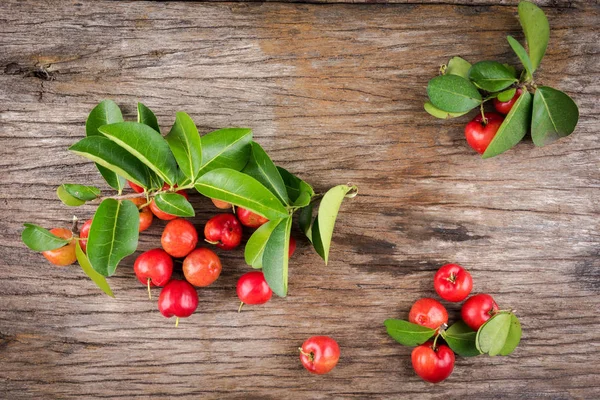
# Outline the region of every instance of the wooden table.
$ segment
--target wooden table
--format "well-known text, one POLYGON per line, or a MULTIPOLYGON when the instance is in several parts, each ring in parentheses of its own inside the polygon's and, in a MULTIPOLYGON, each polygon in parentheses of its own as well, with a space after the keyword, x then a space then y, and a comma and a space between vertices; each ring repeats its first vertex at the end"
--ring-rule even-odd
MULTIPOLYGON (((596 1, 543 0, 551 27, 551 42, 537 79, 572 94, 582 114, 573 136, 541 149, 526 141, 504 155, 483 162, 466 144, 462 131, 468 117, 443 122, 423 112, 426 83, 453 54, 471 60, 496 59, 518 64, 504 37, 509 33, 522 40, 514 1, 426 1, 421 4, 349 4, 33 1, 4 0, 0 5, 0 229, 0 397, 8 399, 159 398, 163 397, 265 399, 340 398, 473 399, 499 398, 544 399, 599 398, 600 261, 599 186, 600 7, 596 1), (176 110, 188 111, 203 132, 226 126, 251 126, 257 139, 281 165, 299 174, 319 190, 350 181, 360 186, 360 196, 343 204, 328 268, 302 238, 290 269, 290 296, 236 313, 235 281, 247 268, 241 252, 220 252, 225 270, 215 285, 199 291, 201 302, 198 312, 175 329, 173 320, 164 319, 134 276, 130 256, 110 280, 117 297, 114 301, 101 294, 77 267, 55 268, 19 241, 23 222, 35 222, 46 227, 67 226, 73 213, 84 219, 92 215, 93 207, 67 208, 54 196, 57 185, 68 182, 104 185, 94 166, 65 149, 84 135, 86 113, 105 97, 119 102, 128 118, 134 118, 137 100, 154 109, 165 130, 173 123, 176 110), (411 304, 420 297, 433 296, 432 278, 439 265, 457 261, 472 271, 476 291, 491 293, 503 308, 515 307, 524 327, 523 340, 511 357, 459 358, 452 377, 440 385, 424 384, 410 368, 410 350, 389 339, 382 324, 389 317, 406 318, 411 304), (296 349, 308 336, 330 334, 341 344, 342 356, 338 367, 326 377, 312 376, 301 368, 296 349)), ((194 221, 199 228, 216 212, 208 200, 197 194, 190 197, 198 213, 194 221)), ((163 223, 156 223, 141 239, 140 251, 158 246, 163 223)), ((460 307, 449 305, 453 320, 460 307)))

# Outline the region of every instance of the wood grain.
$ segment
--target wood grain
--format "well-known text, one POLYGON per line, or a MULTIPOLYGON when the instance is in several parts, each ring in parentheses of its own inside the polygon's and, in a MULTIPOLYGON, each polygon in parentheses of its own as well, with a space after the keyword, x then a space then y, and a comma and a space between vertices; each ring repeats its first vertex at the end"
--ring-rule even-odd
MULTIPOLYGON (((422 110, 427 82, 450 56, 460 55, 472 61, 488 58, 518 63, 505 40, 507 33, 522 39, 515 8, 504 6, 459 6, 450 4, 347 5, 126 2, 23 1, 5 0, 0 5, 0 266, 0 397, 9 399, 162 398, 318 399, 323 398, 452 398, 599 399, 600 257, 598 124, 600 84, 600 10, 597 2, 546 1, 553 34, 537 80, 572 94, 581 109, 581 119, 574 135, 542 149, 527 141, 502 156, 482 162, 468 147, 461 132, 468 117, 447 121, 434 120, 422 110), (305 178, 319 190, 350 181, 360 186, 360 196, 344 204, 336 230, 330 264, 327 268, 303 239, 291 264, 289 297, 238 312, 234 288, 238 275, 248 270, 241 252, 221 252, 224 272, 214 286, 200 290, 200 310, 175 329, 172 320, 163 319, 132 272, 133 257, 127 258, 110 282, 118 298, 111 300, 102 295, 77 268, 53 268, 19 241, 23 222, 36 222, 46 227, 65 226, 73 213, 84 219, 92 215, 93 207, 69 209, 56 200, 55 188, 63 182, 103 184, 93 165, 65 150, 83 135, 88 110, 104 97, 116 100, 131 119, 138 100, 155 110, 165 130, 173 123, 176 110, 188 111, 203 132, 226 126, 247 126, 278 163, 305 178), (422 296, 433 296, 432 273, 445 262, 459 262, 472 271, 476 291, 491 293, 502 307, 515 307, 525 329, 520 347, 509 357, 459 359, 452 377, 440 385, 425 384, 410 370, 410 351, 387 338, 381 322, 388 317, 406 318, 411 303, 422 296), (327 333, 339 341, 343 355, 337 368, 326 377, 311 376, 301 368, 295 350, 308 336, 327 333)), ((208 200, 192 194, 198 228, 216 212, 208 200)), ((162 223, 156 223, 141 239, 140 251, 158 246, 162 223)), ((449 305, 453 319, 460 307, 449 305)))

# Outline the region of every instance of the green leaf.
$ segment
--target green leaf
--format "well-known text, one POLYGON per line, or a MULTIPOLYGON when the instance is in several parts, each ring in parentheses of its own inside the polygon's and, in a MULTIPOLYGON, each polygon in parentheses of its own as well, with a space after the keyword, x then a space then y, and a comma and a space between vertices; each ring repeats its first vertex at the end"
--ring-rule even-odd
POLYGON ((63 184, 57 188, 57 195, 58 197, 65 205, 73 207, 81 206, 81 205, 85 204, 85 201, 79 199, 73 196, 67 192, 63 184))
POLYGON ((256 269, 262 268, 262 259, 267 242, 274 229, 280 224, 281 220, 272 220, 260 226, 252 235, 249 239, 246 245, 244 254, 246 263, 256 269))
POLYGON ((442 336, 450 348, 457 354, 464 357, 476 356, 481 354, 477 348, 476 343, 476 338, 477 332, 473 330, 462 321, 459 321, 451 326, 445 331, 443 331, 442 336))
POLYGON ((114 273, 119 262, 125 257, 135 252, 138 243, 139 229, 139 210, 132 201, 119 201, 112 199, 105 199, 99 206, 93 218, 87 243, 87 256, 94 270, 104 276, 110 276, 114 273))
POLYGON ((158 124, 157 118, 153 112, 147 107, 143 104, 138 102, 137 105, 137 122, 148 126, 154 130, 160 133, 160 128, 158 124))
POLYGON ((469 72, 469 79, 478 87, 489 92, 496 92, 504 89, 518 81, 514 76, 512 72, 501 63, 493 61, 482 61, 473 65, 469 72))
POLYGON ((251 142, 251 155, 247 164, 242 171, 257 180, 278 197, 282 204, 288 205, 290 201, 287 193, 285 184, 277 168, 262 147, 257 142, 251 142))
POLYGON ((436 107, 430 102, 426 102, 424 105, 424 108, 426 112, 435 117, 441 119, 448 119, 458 117, 468 113, 468 111, 463 112, 459 113, 453 113, 441 110, 436 107))
POLYGON ((93 137, 87 137, 72 145, 69 149, 74 153, 89 159, 144 188, 148 188, 150 183, 149 172, 146 166, 140 162, 137 158, 115 143, 105 137, 95 136, 93 137))
MULTIPOLYGON (((86 122, 86 136, 102 136, 98 129, 100 126, 124 121, 120 108, 113 100, 104 100, 91 110, 86 122)), ((125 180, 114 172, 96 163, 97 168, 108 184, 120 193, 125 185, 125 180)))
POLYGON ((464 78, 456 75, 448 74, 433 78, 428 82, 427 92, 431 102, 436 108, 449 112, 458 113, 464 113, 480 105, 482 100, 481 95, 475 86, 471 82, 464 78))
POLYGON ((549 39, 550 29, 548 21, 543 11, 531 2, 521 1, 518 7, 519 18, 526 38, 529 51, 529 55, 532 66, 532 73, 538 68, 545 53, 549 39))
POLYGON ((503 102, 507 102, 513 98, 516 92, 516 88, 511 88, 499 93, 498 94, 496 97, 499 101, 503 102))
POLYGON ((508 150, 520 142, 527 132, 531 121, 532 95, 527 91, 523 91, 521 95, 517 100, 503 122, 482 156, 484 159, 496 156, 508 150))
POLYGON ((288 197, 292 201, 294 206, 299 207, 304 207, 302 204, 306 202, 306 195, 302 195, 302 193, 306 193, 309 197, 309 201, 315 195, 313 188, 307 183, 290 172, 283 168, 278 166, 277 169, 284 183, 288 197))
POLYGON ((384 321, 387 332, 391 337, 401 344, 407 346, 417 346, 426 342, 435 334, 435 330, 426 327, 411 323, 407 321, 395 319, 388 319, 384 321))
POLYGON ((526 71, 528 75, 527 75, 530 79, 533 75, 534 69, 531 60, 524 47, 515 39, 511 36, 507 36, 507 39, 511 47, 520 60, 526 71))
POLYGON ((195 187, 198 192, 208 197, 228 202, 234 205, 245 208, 268 219, 277 219, 286 218, 289 214, 287 210, 272 192, 255 179, 241 172, 226 168, 220 168, 209 172, 201 176, 197 181, 195 187))
POLYGON ((22 233, 22 240, 29 249, 40 252, 45 251, 54 250, 69 244, 70 240, 63 239, 53 234, 49 231, 35 224, 25 223, 25 228, 22 233))
POLYGON ((115 297, 111 289, 104 276, 101 275, 93 269, 87 257, 80 247, 80 243, 77 240, 76 247, 76 254, 77 260, 80 266, 86 275, 105 293, 109 296, 114 298, 115 297))
POLYGON ((287 296, 288 282, 288 274, 289 244, 292 221, 292 217, 287 217, 280 222, 273 230, 265 246, 262 262, 262 267, 265 279, 274 293, 281 297, 287 296))
POLYGON ((478 350, 491 356, 495 356, 499 354, 505 345, 511 326, 511 315, 508 313, 498 313, 483 324, 478 331, 476 337, 476 345, 478 350))
MULTIPOLYGON (((292 205, 299 208, 305 207, 310 204, 311 198, 312 200, 312 196, 310 193, 307 188, 302 188, 300 194, 300 196, 294 201, 292 205)), ((307 185, 303 180, 300 185, 302 186, 307 185)), ((312 191, 312 188, 309 189, 312 191)))
POLYGON ((509 332, 507 336, 506 341, 499 354, 505 356, 512 353, 516 348, 520 342, 521 337, 522 333, 521 325, 519 319, 512 313, 510 313, 511 319, 509 332))
POLYGON ((155 205, 162 211, 169 214, 181 217, 191 217, 195 216, 195 213, 193 207, 185 197, 179 194, 175 193, 170 193, 164 192, 156 195, 154 198, 155 205))
POLYGON ((176 113, 176 120, 169 134, 165 137, 173 153, 183 175, 193 182, 197 179, 202 163, 202 153, 201 140, 196 125, 189 115, 183 112, 176 113))
POLYGON ((467 61, 460 57, 456 56, 449 60, 446 70, 446 74, 450 74, 460 76, 468 80, 468 72, 472 65, 467 61))
POLYGON ((304 232, 308 239, 312 242, 312 227, 313 221, 312 217, 313 211, 313 204, 311 203, 301 209, 298 219, 300 228, 304 232))
POLYGON ((90 201, 95 199, 99 197, 101 193, 99 189, 93 186, 89 186, 77 184, 64 184, 60 186, 62 186, 67 193, 76 198, 80 200, 86 201, 90 201))
POLYGON ((573 132, 577 124, 579 117, 579 111, 577 106, 573 100, 566 94, 558 90, 545 86, 541 86, 536 89, 533 101, 533 111, 531 123, 531 129, 533 142, 537 146, 543 146, 553 142, 558 139, 569 135, 573 132))
POLYGON ((104 135, 130 153, 149 168, 168 184, 172 186, 177 182, 177 164, 166 140, 158 132, 146 125, 135 122, 123 122, 114 124, 102 126, 99 129, 104 135))
POLYGON ((199 175, 220 168, 229 168, 238 171, 242 170, 248 161, 250 154, 250 144, 252 140, 252 130, 247 128, 228 128, 211 132, 205 135, 201 138, 202 150, 202 165, 199 175))

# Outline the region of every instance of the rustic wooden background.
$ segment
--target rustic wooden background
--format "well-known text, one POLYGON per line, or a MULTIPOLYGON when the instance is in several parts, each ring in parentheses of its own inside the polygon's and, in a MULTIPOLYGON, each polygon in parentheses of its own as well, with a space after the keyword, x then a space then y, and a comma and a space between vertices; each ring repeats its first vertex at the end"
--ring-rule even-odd
MULTIPOLYGON (((581 119, 574 135, 546 148, 535 148, 529 140, 499 157, 482 162, 465 143, 462 129, 469 117, 448 121, 435 120, 422 110, 427 81, 437 73, 438 65, 458 54, 472 61, 488 58, 517 63, 504 37, 509 34, 522 38, 514 1, 423 1, 410 4, 347 4, 41 1, 2 0, 0 8, 0 395, 1 399, 164 398, 170 397, 263 399, 342 398, 472 399, 503 398, 599 399, 600 262, 599 195, 600 5, 594 1, 543 0, 552 29, 551 40, 538 80, 572 94, 581 109, 581 119), (84 135, 84 121, 92 106, 106 97, 119 102, 128 118, 134 118, 137 100, 156 110, 161 125, 168 130, 177 110, 188 111, 203 132, 226 126, 249 126, 274 159, 321 189, 349 181, 360 186, 360 195, 342 207, 328 268, 302 239, 290 269, 290 296, 236 313, 235 281, 247 268, 240 252, 221 252, 225 271, 213 287, 200 290, 199 311, 174 329, 174 321, 163 318, 134 276, 130 256, 110 281, 117 297, 114 301, 102 295, 77 267, 55 268, 19 241, 23 222, 35 222, 47 227, 66 226, 74 212, 83 219, 92 215, 93 208, 68 209, 57 200, 54 189, 62 182, 103 184, 93 165, 65 149, 84 135), (476 291, 491 293, 502 307, 515 307, 525 329, 520 347, 509 357, 458 359, 453 375, 441 385, 425 384, 410 368, 410 350, 388 338, 381 323, 388 317, 406 318, 412 301, 433 294, 433 271, 446 262, 457 262, 472 270, 476 291), (308 336, 325 333, 338 339, 343 353, 338 367, 327 376, 312 376, 302 369, 295 350, 308 336)), ((208 200, 192 194, 198 228, 216 211, 208 200)), ((157 223, 142 237, 140 251, 158 246, 162 223, 157 223)), ((448 305, 454 319, 459 306, 448 305)))

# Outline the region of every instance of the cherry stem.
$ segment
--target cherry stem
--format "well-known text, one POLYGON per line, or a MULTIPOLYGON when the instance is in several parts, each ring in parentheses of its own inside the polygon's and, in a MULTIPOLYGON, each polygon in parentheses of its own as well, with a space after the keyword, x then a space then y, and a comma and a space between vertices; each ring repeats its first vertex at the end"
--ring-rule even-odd
POLYGON ((485 117, 483 105, 484 104, 483 101, 480 105, 480 109, 482 117, 482 121, 484 125, 487 125, 488 121, 486 117, 485 117))
POLYGON ((238 313, 240 313, 244 304, 245 304, 244 302, 240 302, 240 305, 238 309, 238 313))
POLYGON ((151 278, 149 278, 147 279, 147 283, 148 295, 150 300, 152 299, 151 294, 151 287, 150 289, 151 278))
POLYGON ((437 343, 438 338, 442 335, 441 334, 438 330, 438 334, 435 337, 432 347, 432 348, 435 352, 437 349, 436 345, 437 343))
POLYGON ((178 327, 179 319, 179 317, 176 317, 175 327, 178 327))
POLYGON ((75 216, 73 216, 72 220, 72 224, 71 231, 73 235, 73 236, 77 237, 79 235, 78 224, 78 218, 75 216))
POLYGON ((212 245, 216 245, 220 243, 219 241, 211 241, 207 239, 205 239, 206 242, 212 245))
POLYGON ((445 279, 448 281, 452 283, 455 283, 456 281, 456 275, 453 273, 451 273, 449 277, 445 279))
POLYGON ((308 353, 304 351, 302 347, 299 347, 298 349, 301 354, 307 357, 308 357, 311 362, 314 361, 314 353, 312 352, 308 353))

